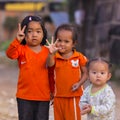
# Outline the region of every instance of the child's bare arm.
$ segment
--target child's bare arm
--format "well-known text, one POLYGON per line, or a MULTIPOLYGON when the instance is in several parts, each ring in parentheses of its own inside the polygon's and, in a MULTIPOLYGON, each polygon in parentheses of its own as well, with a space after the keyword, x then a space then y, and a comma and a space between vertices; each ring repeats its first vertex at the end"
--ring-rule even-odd
POLYGON ((82 73, 81 78, 79 82, 80 87, 87 79, 88 77, 88 74, 86 66, 82 66, 81 69, 82 73))
POLYGON ((79 81, 80 82, 75 83, 72 87, 72 91, 74 91, 78 89, 87 79, 88 76, 87 69, 86 67, 81 67, 82 75, 79 81))

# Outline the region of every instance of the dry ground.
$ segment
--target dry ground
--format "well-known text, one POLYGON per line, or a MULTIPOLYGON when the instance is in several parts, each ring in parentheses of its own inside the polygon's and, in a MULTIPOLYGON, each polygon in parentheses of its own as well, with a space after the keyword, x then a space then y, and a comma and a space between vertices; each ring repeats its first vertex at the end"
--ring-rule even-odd
MULTIPOLYGON (((0 64, 0 120, 18 120, 17 117, 17 110, 15 97, 16 87, 18 71, 17 67, 12 67, 8 65, 2 64, 0 64)), ((117 98, 116 113, 116 120, 120 120, 120 113, 119 115, 120 108, 120 104, 119 99, 120 101, 120 95, 119 90, 120 92, 120 85, 119 88, 116 84, 112 83, 111 82, 111 86, 112 86, 117 98)), ((53 115, 52 106, 50 109, 50 120, 54 120, 53 115)))

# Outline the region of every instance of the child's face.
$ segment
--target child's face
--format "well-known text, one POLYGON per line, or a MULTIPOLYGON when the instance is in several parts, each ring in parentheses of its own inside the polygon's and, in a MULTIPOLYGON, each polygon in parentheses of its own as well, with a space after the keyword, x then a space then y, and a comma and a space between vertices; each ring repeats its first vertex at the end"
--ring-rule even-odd
POLYGON ((59 32, 58 30, 57 39, 58 39, 57 46, 58 47, 60 48, 59 52, 63 54, 66 54, 72 51, 72 49, 74 46, 74 44, 72 38, 72 32, 67 30, 60 30, 59 32))
POLYGON ((92 84, 98 86, 104 86, 104 85, 111 77, 111 73, 109 72, 109 68, 107 63, 100 61, 95 61, 91 63, 89 67, 89 78, 92 84))
POLYGON ((28 26, 27 32, 25 37, 27 45, 32 46, 36 46, 40 45, 41 41, 42 43, 43 35, 43 31, 41 26, 39 22, 31 21, 28 26))

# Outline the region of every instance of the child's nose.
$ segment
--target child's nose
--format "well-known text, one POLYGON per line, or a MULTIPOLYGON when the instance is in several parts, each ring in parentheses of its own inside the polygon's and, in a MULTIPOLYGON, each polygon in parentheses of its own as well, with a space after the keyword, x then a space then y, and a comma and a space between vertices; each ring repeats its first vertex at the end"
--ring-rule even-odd
POLYGON ((31 35, 36 36, 36 32, 32 32, 34 33, 31 35))
POLYGON ((61 41, 61 45, 64 45, 66 43, 62 42, 61 41))
POLYGON ((97 77, 100 77, 102 75, 99 73, 97 73, 97 77))

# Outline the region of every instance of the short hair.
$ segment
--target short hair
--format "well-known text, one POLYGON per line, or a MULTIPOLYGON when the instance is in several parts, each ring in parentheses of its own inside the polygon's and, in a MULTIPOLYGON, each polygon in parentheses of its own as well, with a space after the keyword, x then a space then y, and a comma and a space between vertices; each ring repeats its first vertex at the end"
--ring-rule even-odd
POLYGON ((58 27, 55 32, 54 37, 55 35, 55 41, 57 38, 58 32, 62 30, 67 30, 72 32, 72 39, 74 44, 78 39, 78 34, 76 26, 72 24, 63 24, 59 26, 58 27))
POLYGON ((108 68, 111 69, 112 67, 112 65, 109 61, 102 57, 96 57, 98 58, 93 58, 88 61, 87 65, 86 65, 89 70, 89 68, 91 63, 96 61, 100 61, 104 62, 108 64, 108 68))

